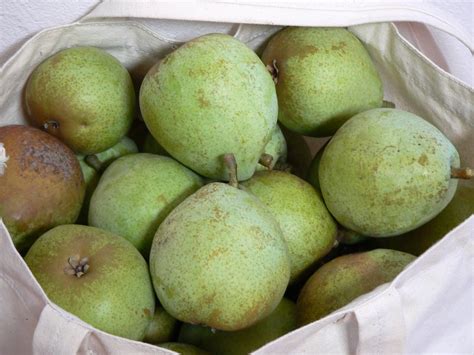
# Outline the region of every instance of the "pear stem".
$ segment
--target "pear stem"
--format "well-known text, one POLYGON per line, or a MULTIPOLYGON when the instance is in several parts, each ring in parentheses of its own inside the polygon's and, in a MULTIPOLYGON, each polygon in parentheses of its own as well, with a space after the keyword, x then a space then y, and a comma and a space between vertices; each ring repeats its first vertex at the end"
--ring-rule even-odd
POLYGON ((85 162, 91 167, 98 172, 100 172, 102 169, 103 165, 97 157, 96 155, 87 155, 84 159, 85 162))
POLYGON ((73 275, 79 278, 86 274, 88 272, 89 268, 89 263, 88 265, 89 260, 87 256, 82 258, 81 259, 79 255, 73 255, 75 256, 70 256, 67 261, 68 265, 65 267, 64 272, 69 275, 73 276, 73 275))
POLYGON ((272 170, 272 168, 273 156, 269 154, 265 153, 263 153, 260 158, 258 163, 270 170, 272 170))
POLYGON ((451 178, 468 180, 474 177, 474 169, 470 168, 451 168, 451 178))
POLYGON ((229 185, 233 187, 238 188, 237 167, 237 165, 234 154, 230 153, 224 155, 224 163, 229 173, 229 185))

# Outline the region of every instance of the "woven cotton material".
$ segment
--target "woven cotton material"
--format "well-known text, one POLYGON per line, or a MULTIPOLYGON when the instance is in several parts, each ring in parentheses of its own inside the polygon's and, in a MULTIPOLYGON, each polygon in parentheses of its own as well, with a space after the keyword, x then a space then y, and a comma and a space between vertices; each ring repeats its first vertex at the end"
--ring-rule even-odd
MULTIPOLYGON (((255 354, 301 354, 328 353, 349 354, 440 353, 472 353, 474 281, 472 269, 474 262, 474 217, 471 217, 410 265, 392 283, 383 285, 323 319, 296 330, 258 350, 255 354)), ((93 328, 50 302, 15 249, 4 225, 0 222, 0 354, 90 354, 94 353, 143 354, 171 354, 172 352, 149 345, 112 336, 93 328)), ((395 103, 397 107, 417 114, 429 120, 444 132, 460 151, 463 165, 474 166, 474 93, 472 89, 434 65, 400 36, 393 25, 383 23, 353 26, 349 29, 364 42, 381 75, 387 99, 395 103)), ((33 69, 43 60, 61 49, 74 46, 94 46, 102 48, 118 58, 136 78, 141 79, 155 62, 178 46, 177 38, 192 37, 194 33, 213 32, 212 24, 201 25, 191 22, 167 21, 174 35, 154 33, 141 24, 130 21, 105 21, 82 22, 43 31, 26 43, 0 70, 0 126, 16 123, 26 124, 22 95, 25 83, 33 69)), ((226 25, 216 24, 215 31, 228 31, 257 51, 261 50, 266 40, 281 27, 265 25, 226 25)), ((316 17, 313 25, 319 24, 316 17)))

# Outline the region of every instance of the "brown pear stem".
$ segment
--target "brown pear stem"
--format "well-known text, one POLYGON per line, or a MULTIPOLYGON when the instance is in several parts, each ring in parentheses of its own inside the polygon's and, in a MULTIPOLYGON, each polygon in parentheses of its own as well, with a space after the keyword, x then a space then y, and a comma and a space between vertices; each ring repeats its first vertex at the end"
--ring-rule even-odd
POLYGON ((233 187, 238 188, 237 166, 237 165, 234 154, 230 153, 224 155, 224 163, 229 173, 229 185, 233 187))
POLYGON ((265 153, 263 153, 260 158, 258 163, 270 170, 272 169, 273 156, 269 154, 265 153))
POLYGON ((96 155, 89 155, 85 157, 84 160, 88 165, 98 172, 99 172, 102 170, 103 166, 102 162, 98 159, 96 155))
POLYGON ((451 178, 459 179, 463 179, 468 180, 472 178, 474 178, 474 169, 470 168, 451 168, 451 178))

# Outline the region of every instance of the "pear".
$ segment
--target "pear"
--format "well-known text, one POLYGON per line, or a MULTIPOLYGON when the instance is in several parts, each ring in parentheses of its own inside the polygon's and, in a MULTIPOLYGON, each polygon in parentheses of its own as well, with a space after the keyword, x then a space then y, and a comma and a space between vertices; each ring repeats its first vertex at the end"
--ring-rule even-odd
POLYGON ((370 244, 380 248, 388 248, 407 252, 419 256, 453 229, 474 213, 474 182, 470 181, 460 181, 456 193, 451 201, 443 211, 430 221, 414 230, 398 236, 387 238, 370 238, 370 244))
POLYGON ((233 153, 239 166, 238 181, 247 179, 251 177, 276 125, 278 112, 277 98, 274 84, 270 75, 258 56, 250 49, 232 36, 221 34, 209 34, 192 40, 168 55, 160 61, 147 73, 140 90, 140 107, 144 120, 153 136, 171 156, 201 175, 212 179, 227 180, 228 174, 221 161, 225 154, 233 153))
POLYGON ((358 297, 373 290, 378 286, 391 281, 410 263, 414 260, 415 256, 403 252, 386 249, 377 249, 368 252, 344 255, 336 258, 325 264, 310 277, 301 291, 297 301, 297 310, 298 324, 302 326, 317 320, 348 304, 358 297))
POLYGON ((239 355, 246 355, 258 349, 268 343, 288 333, 296 328, 296 306, 293 302, 283 298, 275 310, 267 317, 248 328, 242 330, 231 332, 227 332, 190 324, 184 324, 181 328, 178 340, 185 343, 193 344, 214 354, 239 355))
POLYGON ((202 350, 192 345, 180 343, 170 342, 165 343, 159 344, 159 347, 177 352, 178 354, 187 355, 211 355, 206 351, 202 350))
POLYGON ((292 174, 279 171, 264 171, 256 173, 251 179, 241 183, 245 190, 253 194, 262 201, 278 222, 281 228, 290 253, 291 273, 290 282, 294 282, 309 268, 330 251, 334 244, 337 231, 336 224, 326 207, 319 193, 308 183, 292 174))
POLYGON ((175 333, 177 333, 178 327, 179 322, 165 311, 164 308, 157 304, 154 315, 148 327, 143 341, 148 343, 155 344, 163 343, 171 341, 175 333))
POLYGON ((277 164, 280 165, 285 164, 287 159, 287 145, 285 139, 281 130, 277 124, 273 132, 270 140, 264 149, 264 153, 259 161, 259 163, 256 168, 256 171, 272 170, 277 164))
POLYGON ((251 194, 236 188, 237 176, 230 167, 232 186, 222 183, 211 183, 203 187, 186 199, 172 211, 159 227, 153 241, 150 256, 150 269, 155 290, 162 305, 172 316, 184 322, 203 325, 217 329, 231 331, 246 328, 267 316, 273 311, 281 300, 289 281, 290 269, 288 250, 278 223, 262 203, 251 194))
POLYGON ((155 306, 155 299, 146 262, 137 250, 127 241, 120 237, 97 228, 78 225, 63 225, 54 228, 41 236, 30 249, 25 257, 26 263, 50 300, 62 308, 95 327, 111 334, 135 340, 142 340, 153 315, 155 306))
POLYGON ((101 49, 90 47, 75 47, 60 51, 47 59, 34 70, 27 84, 25 93, 27 112, 31 122, 35 127, 40 127, 59 138, 77 153, 88 155, 104 151, 117 143, 126 134, 132 123, 136 102, 133 84, 129 73, 116 58, 101 49))
POLYGON ((121 236, 130 241, 144 256, 148 257, 151 244, 156 231, 163 220, 178 204, 202 186, 202 179, 196 174, 171 158, 145 153, 138 153, 122 157, 113 162, 106 170, 102 176, 90 202, 89 213, 89 225, 101 228, 121 236))
POLYGON ((300 134, 319 137, 332 136, 344 122, 357 113, 373 108, 381 107, 383 100, 383 89, 379 75, 366 50, 360 41, 346 29, 338 28, 289 27, 280 31, 270 40, 262 55, 262 59, 272 73, 275 81, 279 104, 278 119, 285 127, 300 134))
POLYGON ((13 125, 0 127, 0 143, 4 162, 0 162, 0 217, 4 222, 18 250, 23 251, 30 247, 41 234, 58 225, 63 224, 74 223, 79 215, 85 192, 85 185, 79 163, 74 154, 69 148, 56 138, 40 130, 28 126, 13 125))
POLYGON ((459 155, 454 146, 439 130, 423 119, 411 113, 395 109, 374 109, 356 115, 343 125, 333 137, 325 149, 320 162, 319 179, 323 196, 328 209, 340 224, 349 229, 364 235, 376 237, 385 237, 402 234, 418 227, 436 216, 451 200, 456 190, 457 179, 451 177, 462 177, 471 173, 470 169, 459 169, 459 155))
POLYGON ((105 151, 93 155, 87 156, 76 154, 83 174, 86 186, 86 190, 83 205, 79 217, 76 222, 78 224, 87 224, 90 200, 94 191, 98 184, 101 172, 116 159, 122 156, 138 152, 138 149, 134 141, 127 137, 123 137, 118 143, 105 151))

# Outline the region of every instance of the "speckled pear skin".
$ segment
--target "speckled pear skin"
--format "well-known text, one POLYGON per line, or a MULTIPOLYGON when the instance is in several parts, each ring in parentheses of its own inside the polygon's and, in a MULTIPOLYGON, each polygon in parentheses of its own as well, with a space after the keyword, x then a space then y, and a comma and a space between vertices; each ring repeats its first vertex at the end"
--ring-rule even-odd
POLYGON ((212 331, 211 328, 188 324, 183 324, 181 328, 178 340, 184 343, 193 344, 213 354, 240 355, 246 355, 258 349, 268 343, 288 333, 297 328, 296 319, 296 305, 291 301, 283 298, 275 310, 269 316, 250 327, 242 330, 231 332, 220 331, 218 330, 212 331))
POLYGON ((372 108, 381 107, 383 99, 383 90, 380 78, 366 50, 358 39, 346 29, 338 28, 288 27, 277 33, 269 42, 262 55, 262 61, 267 65, 272 66, 274 59, 278 70, 278 80, 276 86, 279 105, 279 121, 289 129, 304 135, 320 137, 331 136, 348 119, 358 113, 372 108))
POLYGON ((181 343, 171 342, 167 342, 169 343, 163 343, 158 345, 159 347, 170 350, 174 351, 182 355, 211 355, 208 352, 198 348, 192 345, 181 343))
POLYGON ((25 261, 50 300, 62 308, 95 327, 111 334, 135 340, 142 340, 153 315, 155 306, 155 298, 146 262, 137 250, 127 241, 120 237, 97 228, 78 225, 63 225, 54 228, 40 237, 30 249, 25 257, 25 261), (89 258, 89 269, 82 277, 66 274, 65 269, 68 265, 68 258, 76 255, 89 258))
MULTIPOLYGON (((285 138, 279 126, 276 125, 270 140, 265 147, 264 152, 265 153, 273 157, 273 159, 271 163, 270 168, 274 169, 276 162, 282 163, 286 163, 287 157, 287 146, 285 138)), ((261 171, 268 170, 268 168, 260 164, 258 164, 255 171, 261 171)))
POLYGON ((121 236, 130 241, 147 259, 153 238, 160 224, 173 209, 188 196, 198 190, 203 184, 202 179, 196 174, 171 158, 145 153, 139 153, 125 156, 114 161, 103 174, 91 198, 89 210, 89 225, 101 228, 121 236))
POLYGON ((380 248, 388 248, 407 252, 419 256, 458 225, 471 216, 474 212, 474 181, 460 181, 456 193, 451 201, 443 211, 430 221, 416 229, 407 233, 401 235, 388 238, 370 238, 370 245, 380 248))
POLYGON ((451 178, 451 167, 459 167, 459 156, 455 148, 439 130, 425 120, 411 113, 394 109, 373 109, 357 115, 352 118, 338 130, 326 147, 320 162, 319 179, 324 200, 329 210, 339 223, 347 228, 368 236, 385 237, 402 234, 418 227, 436 216, 451 200, 456 190, 457 180, 451 178))
POLYGON ((222 162, 222 155, 233 153, 239 166, 238 179, 243 180, 250 178, 254 172, 258 161, 271 137, 277 121, 278 107, 275 86, 269 73, 257 55, 240 41, 228 35, 220 34, 210 34, 195 39, 188 42, 164 58, 147 73, 140 90, 140 108, 144 119, 150 131, 155 138, 171 156, 203 176, 224 181, 228 181, 228 173, 222 162))
POLYGON ((187 323, 204 325, 217 329, 230 331, 242 329, 250 326, 271 313, 281 300, 289 281, 290 269, 288 250, 278 223, 261 202, 251 194, 223 183, 212 183, 203 187, 184 201, 169 214, 156 233, 150 253, 150 269, 155 290, 162 305, 172 316, 187 323))
POLYGON ((345 255, 332 260, 316 271, 308 280, 301 291, 297 301, 297 314, 299 327, 305 325, 321 318, 346 305, 358 297, 373 290, 378 286, 391 281, 410 263, 417 257, 398 251, 386 249, 377 249, 368 252, 345 255))
POLYGON ((136 102, 133 84, 129 73, 116 58, 101 49, 90 47, 75 47, 60 51, 47 59, 34 70, 26 86, 26 106, 30 121, 35 127, 42 127, 47 121, 55 121, 59 124, 57 128, 50 124, 46 130, 59 138, 77 153, 86 154, 93 154, 104 151, 114 145, 126 134, 132 123, 136 102))
POLYGON ((251 179, 241 183, 245 190, 253 194, 262 201, 278 222, 281 228, 290 253, 291 271, 290 283, 296 281, 303 273, 331 250, 335 242, 337 230, 336 224, 326 207, 319 193, 308 183, 294 175, 280 171, 264 171, 256 173, 251 179))
POLYGON ((40 235, 57 225, 75 223, 81 209, 85 192, 85 185, 79 164, 72 150, 56 138, 38 129, 24 125, 11 125, 0 127, 0 141, 3 145, 7 159, 3 170, 0 174, 0 217, 5 224, 16 248, 22 252, 26 251, 40 235))
POLYGON ((180 324, 177 320, 167 313, 161 305, 156 305, 155 313, 147 329, 147 331, 143 341, 152 344, 157 344, 171 341, 177 332, 180 324))

